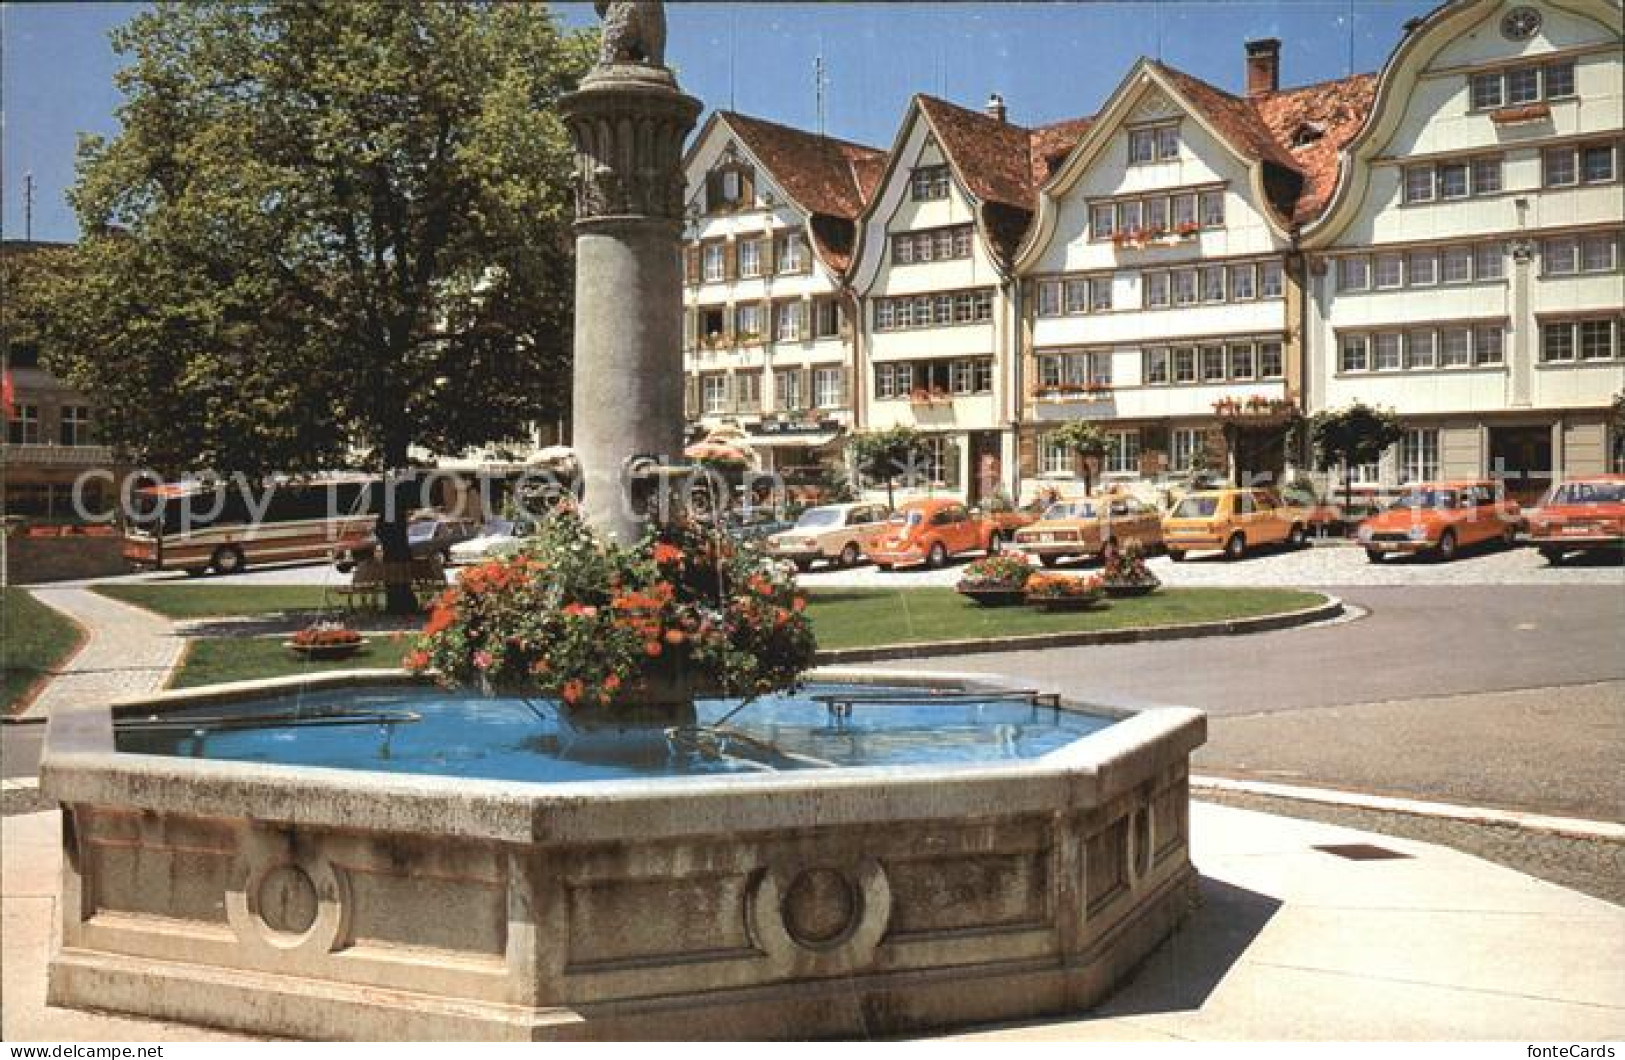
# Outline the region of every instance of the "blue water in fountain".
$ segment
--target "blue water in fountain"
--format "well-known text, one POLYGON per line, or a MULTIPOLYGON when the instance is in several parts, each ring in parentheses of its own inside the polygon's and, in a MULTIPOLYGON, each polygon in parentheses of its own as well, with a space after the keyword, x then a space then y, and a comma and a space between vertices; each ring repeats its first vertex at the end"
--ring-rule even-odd
POLYGON ((764 697, 741 708, 738 700, 701 701, 693 724, 674 732, 663 726, 621 726, 578 721, 550 701, 465 695, 424 688, 351 688, 192 708, 118 722, 117 745, 120 751, 235 761, 549 783, 865 766, 964 765, 1036 758, 1112 724, 1115 719, 1016 699, 935 696, 927 689, 822 684, 793 695, 764 697), (853 696, 849 714, 819 697, 853 696), (874 702, 889 695, 907 702, 874 702))

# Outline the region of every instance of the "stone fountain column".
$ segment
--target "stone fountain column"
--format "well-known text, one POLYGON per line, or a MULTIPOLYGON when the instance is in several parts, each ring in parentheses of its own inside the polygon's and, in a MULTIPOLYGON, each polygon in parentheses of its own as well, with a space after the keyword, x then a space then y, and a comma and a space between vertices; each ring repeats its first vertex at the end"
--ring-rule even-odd
POLYGON ((645 526, 632 495, 648 487, 633 484, 636 463, 680 463, 683 428, 682 302, 681 238, 686 190, 681 161, 685 141, 703 106, 679 91, 674 75, 663 65, 664 15, 659 2, 599 4, 605 20, 601 60, 560 106, 576 150, 576 297, 574 343, 573 445, 581 462, 586 520, 600 533, 630 544, 645 526))

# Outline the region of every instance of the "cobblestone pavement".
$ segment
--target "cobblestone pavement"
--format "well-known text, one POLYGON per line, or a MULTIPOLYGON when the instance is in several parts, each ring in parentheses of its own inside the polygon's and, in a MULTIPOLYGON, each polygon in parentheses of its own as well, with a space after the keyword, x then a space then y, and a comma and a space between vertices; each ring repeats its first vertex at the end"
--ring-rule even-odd
POLYGON ((180 657, 183 642, 176 636, 169 622, 149 612, 110 599, 80 587, 49 586, 29 590, 41 602, 73 618, 88 632, 89 640, 25 711, 24 718, 45 717, 59 705, 89 701, 102 703, 147 694, 161 689, 180 657))
POLYGON ((1625 906, 1625 844, 1600 840, 1586 840, 1507 827, 1245 794, 1204 792, 1198 798, 1203 801, 1282 816, 1305 819, 1442 845, 1495 862, 1526 874, 1625 906))

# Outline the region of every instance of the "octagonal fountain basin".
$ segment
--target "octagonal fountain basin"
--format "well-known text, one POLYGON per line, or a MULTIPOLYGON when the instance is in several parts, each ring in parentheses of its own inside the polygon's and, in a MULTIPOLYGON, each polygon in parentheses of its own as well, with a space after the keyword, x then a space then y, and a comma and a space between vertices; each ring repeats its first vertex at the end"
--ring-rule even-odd
POLYGON ((644 721, 583 717, 546 702, 453 695, 395 673, 376 671, 192 690, 52 716, 42 768, 45 792, 63 803, 64 875, 60 945, 50 964, 49 1001, 281 1036, 330 1039, 800 1038, 872 1035, 1083 1010, 1099 1000, 1176 925, 1195 893, 1188 851, 1188 756, 1205 738, 1204 716, 1189 709, 1124 710, 1081 705, 1005 682, 937 675, 825 671, 803 693, 751 702, 700 702, 690 716, 644 721))

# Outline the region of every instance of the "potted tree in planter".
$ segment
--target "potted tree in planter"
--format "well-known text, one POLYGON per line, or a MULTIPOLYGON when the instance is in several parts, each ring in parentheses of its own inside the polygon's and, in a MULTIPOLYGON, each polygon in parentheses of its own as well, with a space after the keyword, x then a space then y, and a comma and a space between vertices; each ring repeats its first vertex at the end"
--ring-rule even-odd
POLYGON ((1106 595, 1114 597, 1144 596, 1156 591, 1162 583, 1146 566, 1144 547, 1137 541, 1130 541, 1121 548, 1114 551, 1105 559, 1102 572, 1102 586, 1106 595))
POLYGON ((1341 467, 1345 512, 1352 507, 1352 471, 1354 467, 1378 461, 1383 452, 1403 438, 1403 429, 1396 413, 1357 402, 1342 409, 1325 410, 1315 414, 1310 422, 1311 442, 1317 469, 1324 472, 1341 467))
POLYGON ((924 439, 918 431, 911 427, 900 425, 884 430, 859 433, 852 436, 848 443, 849 450, 860 475, 871 480, 881 480, 885 483, 889 507, 895 508, 894 483, 897 477, 920 463, 925 454, 924 439))
POLYGON ((1093 493, 1094 462, 1104 456, 1108 450, 1108 438, 1095 422, 1084 420, 1071 420, 1055 430, 1051 436, 1057 443, 1072 451, 1080 460, 1087 496, 1093 493))

